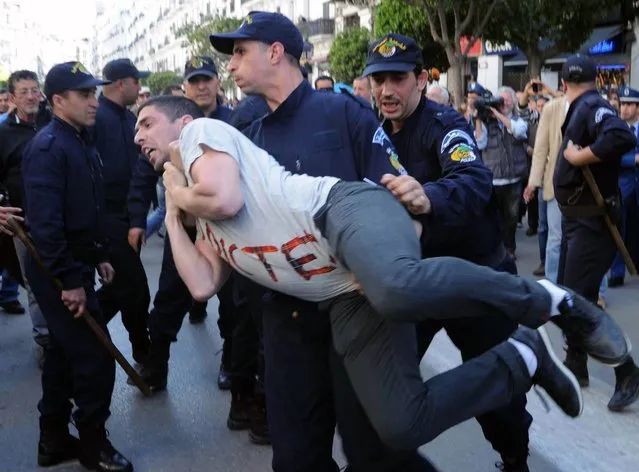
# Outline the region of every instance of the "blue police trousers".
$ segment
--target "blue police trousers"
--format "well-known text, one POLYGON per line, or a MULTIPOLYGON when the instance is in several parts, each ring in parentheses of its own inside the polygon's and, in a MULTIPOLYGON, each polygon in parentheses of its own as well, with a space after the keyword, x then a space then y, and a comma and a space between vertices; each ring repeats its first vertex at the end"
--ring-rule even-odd
POLYGON ((328 301, 335 350, 343 358, 346 370, 365 411, 381 438, 389 445, 398 449, 415 449, 458 423, 505 406, 530 388, 531 381, 525 365, 513 346, 504 342, 454 369, 423 382, 419 371, 415 328, 405 322, 418 322, 423 320, 479 317, 498 312, 520 324, 535 328, 548 321, 551 302, 549 294, 537 283, 454 258, 421 259, 421 249, 412 222, 399 202, 385 189, 367 184, 339 182, 331 191, 326 204, 316 215, 316 224, 331 246, 332 253, 352 271, 366 294, 366 298, 356 293, 345 294, 328 301))
MULTIPOLYGON (((25 263, 25 271, 33 292, 47 323, 49 331, 49 338, 45 353, 42 374, 42 398, 38 406, 41 416, 69 421, 72 405, 70 401, 72 398, 77 408, 73 414, 77 428, 103 426, 110 414, 110 406, 115 378, 115 361, 82 319, 75 319, 64 305, 50 278, 37 265, 31 256, 27 255, 25 263)), ((82 278, 86 294, 86 307, 103 331, 109 336, 105 320, 102 315, 94 288, 95 270, 87 266, 82 278)))

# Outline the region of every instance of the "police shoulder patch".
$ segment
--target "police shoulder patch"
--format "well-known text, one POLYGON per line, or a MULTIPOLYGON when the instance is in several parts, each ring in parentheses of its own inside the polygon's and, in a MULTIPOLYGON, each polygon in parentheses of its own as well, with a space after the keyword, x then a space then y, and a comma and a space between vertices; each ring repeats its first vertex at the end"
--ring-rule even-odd
POLYGON ((461 163, 474 162, 477 158, 476 154, 472 146, 466 144, 460 143, 453 147, 450 157, 452 161, 461 163))
POLYGON ((595 114, 595 123, 598 124, 602 121, 604 116, 609 115, 615 115, 615 112, 609 108, 605 107, 602 107, 598 108, 595 114))
POLYGON ((440 154, 445 154, 447 149, 456 142, 466 143, 469 146, 474 147, 475 143, 474 139, 465 131, 460 129, 453 129, 446 134, 442 140, 440 150, 440 154))
POLYGON ((380 146, 384 146, 391 143, 390 139, 385 131, 382 126, 379 126, 376 131, 373 137, 372 143, 375 144, 379 144, 380 146))

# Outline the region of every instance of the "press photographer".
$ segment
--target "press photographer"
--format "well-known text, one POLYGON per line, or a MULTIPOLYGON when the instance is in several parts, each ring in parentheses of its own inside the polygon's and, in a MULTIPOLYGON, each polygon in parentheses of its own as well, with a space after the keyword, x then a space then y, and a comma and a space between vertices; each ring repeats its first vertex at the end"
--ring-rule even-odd
POLYGON ((528 126, 526 122, 519 117, 515 108, 516 98, 514 90, 509 87, 501 87, 496 97, 486 98, 478 98, 475 102, 478 116, 486 128, 487 136, 487 144, 483 152, 483 159, 485 164, 493 173, 493 187, 499 206, 504 228, 503 236, 505 245, 510 254, 514 257, 516 246, 515 240, 521 192, 521 181, 527 170, 526 143, 528 126))

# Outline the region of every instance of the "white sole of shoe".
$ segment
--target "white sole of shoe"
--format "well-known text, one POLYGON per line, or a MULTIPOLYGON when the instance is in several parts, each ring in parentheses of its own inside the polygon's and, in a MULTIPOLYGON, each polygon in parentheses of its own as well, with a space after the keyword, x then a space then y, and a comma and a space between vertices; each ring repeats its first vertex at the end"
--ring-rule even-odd
POLYGON ((579 398, 579 410, 578 417, 582 414, 584 406, 583 398, 578 381, 574 375, 560 360, 555 353, 549 336, 545 328, 543 326, 536 329, 540 336, 552 361, 560 371, 566 375, 572 384, 579 398))

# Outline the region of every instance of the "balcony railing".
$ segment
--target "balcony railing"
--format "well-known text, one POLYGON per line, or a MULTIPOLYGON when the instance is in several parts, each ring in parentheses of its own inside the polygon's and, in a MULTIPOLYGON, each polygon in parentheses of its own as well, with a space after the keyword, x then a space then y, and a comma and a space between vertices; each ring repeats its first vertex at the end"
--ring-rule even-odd
POLYGON ((318 19, 308 22, 307 25, 308 37, 311 37, 321 35, 333 35, 335 32, 335 23, 334 19, 318 19))

